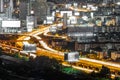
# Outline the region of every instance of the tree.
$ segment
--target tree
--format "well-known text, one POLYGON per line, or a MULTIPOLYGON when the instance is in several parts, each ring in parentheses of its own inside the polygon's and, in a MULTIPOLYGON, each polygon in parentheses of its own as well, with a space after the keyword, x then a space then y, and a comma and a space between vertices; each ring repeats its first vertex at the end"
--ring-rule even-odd
POLYGON ((16 58, 20 58, 20 57, 19 53, 15 53, 14 56, 16 58))
POLYGON ((48 57, 42 56, 38 57, 36 59, 32 60, 29 61, 29 64, 32 65, 33 65, 35 69, 40 69, 44 70, 45 69, 50 69, 48 68, 53 69, 57 69, 58 71, 61 67, 62 66, 56 59, 52 58, 52 59, 48 57), (34 66, 34 65, 35 65, 36 66, 34 66))
POLYGON ((120 77, 116 77, 115 80, 120 80, 120 77))
POLYGON ((110 79, 102 78, 97 78, 94 80, 108 80, 110 79))
POLYGON ((110 69, 106 67, 103 65, 101 70, 99 74, 101 78, 102 77, 106 77, 110 76, 110 69))
POLYGON ((0 65, 2 65, 2 60, 0 58, 0 65))
POLYGON ((2 48, 0 46, 0 54, 2 54, 2 48))

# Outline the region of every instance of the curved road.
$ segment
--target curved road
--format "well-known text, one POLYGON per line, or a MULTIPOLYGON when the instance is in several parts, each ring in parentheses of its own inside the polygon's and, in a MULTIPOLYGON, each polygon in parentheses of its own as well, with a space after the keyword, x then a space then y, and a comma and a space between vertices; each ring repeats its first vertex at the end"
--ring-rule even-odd
MULTIPOLYGON (((58 51, 53 49, 48 46, 47 45, 41 38, 42 37, 37 36, 43 33, 49 32, 48 31, 50 27, 45 27, 47 28, 40 29, 36 31, 29 33, 29 35, 34 37, 39 40, 41 40, 39 42, 43 47, 44 48, 48 51, 50 52, 48 53, 55 54, 56 54, 64 56, 64 53, 58 51)), ((80 67, 74 66, 71 67, 75 68, 86 72, 92 72, 93 70, 80 67)), ((28 40, 31 38, 29 37, 25 36, 27 37, 24 36, 22 37, 21 37, 17 40, 28 40)), ((21 42, 17 43, 18 45, 22 45, 28 43, 28 42, 19 43, 21 42)), ((65 66, 71 66, 70 64, 61 63, 65 66)), ((37 48, 37 50, 43 50, 41 48, 37 48)), ((52 55, 51 54, 51 56, 52 56, 52 55)))
MULTIPOLYGON (((47 35, 47 31, 48 32, 50 27, 45 27, 47 28, 40 29, 36 31, 29 33, 29 35, 34 37, 39 40, 41 40, 39 42, 43 47, 44 48, 50 52, 54 54, 56 54, 64 56, 64 53, 60 52, 58 52, 58 51, 51 48, 40 38, 42 37, 37 36, 43 33, 46 35, 47 35)), ((80 58, 80 60, 81 60, 85 61, 84 60, 89 62, 87 63, 92 62, 94 65, 95 63, 98 64, 104 65, 109 67, 110 65, 110 67, 120 69, 120 64, 118 64, 107 62, 102 61, 98 60, 91 59, 87 58, 80 58)), ((80 69, 85 71, 86 69, 84 68, 81 69, 81 67, 75 66, 74 65, 74 69, 76 67, 78 69, 80 69)), ((29 38, 31 37, 21 37, 23 38, 21 39, 27 40, 31 39, 29 38)), ((94 70, 87 69, 87 71, 90 72, 94 70)), ((37 48, 37 50, 42 50, 39 48, 37 48)), ((29 42, 24 42, 24 44, 27 43, 29 42)), ((70 65, 68 64, 63 64, 66 65, 70 65)), ((21 38, 17 39, 20 40, 21 38)), ((119 69, 119 71, 120 71, 120 70, 119 69)))

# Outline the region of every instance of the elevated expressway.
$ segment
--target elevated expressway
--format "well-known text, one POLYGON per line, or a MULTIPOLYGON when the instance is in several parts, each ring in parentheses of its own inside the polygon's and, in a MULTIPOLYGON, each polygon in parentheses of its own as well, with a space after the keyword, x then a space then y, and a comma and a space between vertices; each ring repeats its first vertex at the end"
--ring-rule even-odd
MULTIPOLYGON (((80 58, 78 62, 74 63, 73 64, 73 65, 78 66, 80 66, 91 69, 98 71, 101 71, 99 70, 103 67, 101 66, 105 66, 109 68, 110 68, 111 72, 116 73, 120 72, 120 64, 111 62, 108 62, 97 60, 86 58, 80 58)), ((44 34, 44 36, 49 36, 47 37, 51 36, 50 37, 55 35, 50 35, 46 34, 50 31, 48 29, 44 34)), ((67 37, 61 36, 58 37, 61 38, 65 39, 67 37)), ((58 53, 58 55, 62 55, 60 54, 64 55, 64 53, 60 53, 62 54, 58 53)))
MULTIPOLYGON (((38 40, 39 40, 39 42, 42 46, 44 48, 41 48, 37 47, 37 51, 36 55, 38 56, 45 55, 43 56, 48 56, 50 58, 54 58, 60 61, 63 65, 68 66, 72 66, 74 68, 82 70, 86 72, 87 72, 97 71, 95 72, 99 71, 102 67, 103 65, 109 68, 110 68, 111 72, 118 74, 116 73, 120 72, 120 64, 112 63, 113 62, 108 62, 97 60, 86 58, 80 58, 78 62, 70 63, 64 62, 64 53, 62 52, 60 52, 51 48, 43 41, 41 37, 37 36, 43 33, 46 35, 47 35, 47 33, 50 27, 43 27, 45 28, 37 29, 37 30, 32 32, 26 35, 29 35, 29 36, 24 36, 20 37, 17 39, 19 41, 15 43, 17 44, 15 45, 18 45, 22 47, 24 45, 22 44, 28 43, 27 41, 31 38, 29 37, 30 36, 34 37, 38 40), (23 41, 25 42, 18 42, 20 41, 24 40, 23 41)), ((17 48, 14 49, 12 46, 11 49, 17 50, 17 48)), ((10 47, 9 45, 8 47, 10 47)))
MULTIPOLYGON (((51 48, 43 41, 41 37, 37 36, 43 33, 49 32, 48 31, 50 27, 44 27, 46 28, 39 29, 33 32, 29 33, 29 35, 37 39, 44 49, 37 47, 37 51, 36 55, 39 56, 43 55, 44 56, 48 56, 50 58, 54 58, 61 62, 63 64, 61 65, 67 66, 71 66, 71 64, 64 62, 64 56, 63 58, 64 54, 64 53, 58 51, 51 48)), ((17 42, 16 44, 20 46, 24 46, 22 45, 29 42, 27 42, 30 38, 31 37, 24 36, 17 39, 20 40, 28 40, 24 42, 17 42)), ((87 73, 94 71, 92 69, 88 69, 80 67, 73 65, 72 66, 72 67, 77 69, 82 70, 86 72, 89 72, 87 73)))
MULTIPOLYGON (((55 58, 60 61, 61 61, 63 65, 69 65, 69 66, 73 65, 71 66, 77 69, 83 70, 87 72, 92 72, 93 70, 95 71, 99 71, 102 67, 103 65, 109 68, 110 68, 111 72, 116 73, 120 72, 120 64, 112 63, 113 62, 108 62, 97 60, 86 58, 80 58, 79 61, 74 63, 70 64, 66 62, 64 62, 64 53, 62 52, 60 52, 49 47, 41 38, 42 37, 37 36, 43 33, 45 34, 43 35, 47 35, 48 31, 49 33, 49 28, 51 27, 44 27, 46 28, 39 29, 31 33, 29 33, 29 35, 35 37, 38 41, 39 39, 39 43, 43 46, 42 47, 45 49, 37 48, 37 54, 36 52, 37 56, 43 55, 47 56, 51 58, 55 58)), ((28 40, 31 38, 27 37, 21 37, 17 40, 28 40)), ((18 44, 21 44, 19 45, 24 44, 19 42, 18 42, 18 44)), ((51 36, 53 35, 49 35, 47 36, 51 36)), ((25 43, 27 42, 23 42, 25 43)))

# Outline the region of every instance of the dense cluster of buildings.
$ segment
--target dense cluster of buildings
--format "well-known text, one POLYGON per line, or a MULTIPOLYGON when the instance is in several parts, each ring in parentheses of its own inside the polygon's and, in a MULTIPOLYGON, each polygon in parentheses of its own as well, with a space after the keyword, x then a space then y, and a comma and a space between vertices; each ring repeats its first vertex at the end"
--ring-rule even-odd
POLYGON ((51 26, 50 31, 54 33, 60 30, 63 31, 65 30, 70 42, 74 42, 74 47, 73 45, 74 50, 83 51, 89 51, 92 49, 96 49, 94 48, 99 47, 106 52, 110 49, 115 49, 113 50, 119 51, 120 47, 120 42, 119 44, 120 38, 120 34, 119 36, 120 30, 120 9, 119 11, 120 5, 120 1, 118 0, 87 0, 85 1, 81 0, 77 3, 70 3, 70 1, 66 0, 65 4, 55 4, 51 2, 47 2, 46 0, 0 0, 0 33, 12 33, 31 32, 35 27, 36 29, 37 24, 42 24, 40 23, 49 24, 56 24, 51 26))
POLYGON ((37 25, 38 22, 38 24, 42 23, 42 22, 45 18, 45 16, 50 13, 49 10, 50 12, 49 6, 51 6, 47 4, 46 0, 0 0, 0 30, 1 30, 0 32, 3 33, 14 33, 27 32, 25 31, 29 32, 33 30, 37 25), (8 25, 9 24, 11 25, 8 25))
MULTIPOLYGON (((94 0, 85 0, 88 2, 82 3, 69 3, 64 5, 65 7, 61 6, 63 5, 57 5, 60 7, 54 10, 53 9, 51 16, 47 16, 46 19, 45 21, 44 19, 44 24, 52 24, 57 22, 60 23, 64 23, 62 24, 53 25, 50 30, 52 31, 50 32, 57 32, 57 30, 66 29, 67 33, 66 33, 68 37, 70 42, 75 42, 73 47, 75 51, 85 51, 90 52, 88 51, 93 50, 97 51, 97 48, 95 47, 100 47, 102 51, 101 51, 102 53, 98 55, 100 55, 108 56, 108 54, 111 49, 114 51, 119 51, 120 47, 120 34, 119 36, 120 30, 120 15, 119 6, 120 8, 119 2, 120 4, 119 0, 98 0, 98 3, 94 3, 93 4, 94 0), (107 52, 107 55, 106 54, 107 52)), ((118 54, 120 53, 115 53, 118 54)), ((112 56, 112 53, 111 54, 112 56)))
MULTIPOLYGON (((120 30, 120 13, 118 9, 119 5, 117 3, 119 2, 114 2, 114 7, 113 4, 108 4, 108 2, 109 1, 105 0, 102 2, 106 4, 98 4, 101 6, 97 6, 97 8, 96 10, 92 10, 90 7, 91 11, 85 11, 87 12, 80 11, 79 14, 80 14, 79 16, 80 18, 75 17, 76 19, 76 23, 74 24, 67 24, 67 34, 70 39, 70 41, 75 41, 75 50, 85 51, 90 52, 88 51, 93 50, 97 51, 96 47, 98 47, 102 48, 102 52, 101 55, 103 55, 107 57, 109 55, 108 52, 111 48, 112 49, 116 51, 119 51, 119 47, 120 35, 119 36, 120 30), (107 52, 107 56, 106 54, 107 52), (105 1, 107 2, 104 2, 105 1)), ((117 57, 116 57, 117 59, 119 54, 118 52, 114 55, 117 55, 117 57)), ((90 8, 88 7, 87 6, 92 6, 88 4, 88 5, 84 8, 90 8)), ((113 53, 110 53, 112 58, 113 58, 113 53)))

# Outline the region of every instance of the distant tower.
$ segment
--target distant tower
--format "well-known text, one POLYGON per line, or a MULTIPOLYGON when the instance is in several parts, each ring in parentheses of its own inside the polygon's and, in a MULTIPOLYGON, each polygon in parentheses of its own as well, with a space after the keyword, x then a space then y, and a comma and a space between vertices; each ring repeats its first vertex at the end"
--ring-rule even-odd
POLYGON ((10 16, 8 17, 12 18, 13 8, 13 0, 10 0, 9 5, 9 10, 10 10, 9 14, 10 16))
POLYGON ((5 1, 8 3, 5 5, 9 5, 4 8, 6 10, 4 10, 6 15, 8 18, 12 18, 13 10, 13 0, 8 0, 10 1, 5 1))
POLYGON ((31 10, 33 10, 33 3, 37 0, 29 0, 27 2, 27 6, 28 12, 27 12, 29 16, 31 14, 31 10))
POLYGON ((37 0, 33 2, 33 9, 35 13, 35 15, 37 18, 37 20, 38 24, 45 20, 46 18, 47 13, 48 9, 48 6, 46 0, 37 0))
POLYGON ((29 10, 28 6, 29 2, 29 0, 20 0, 19 8, 20 10, 20 20, 26 20, 26 15, 28 14, 29 10))
POLYGON ((3 12, 3 0, 0 0, 0 12, 3 12))
POLYGON ((64 13, 63 16, 63 29, 66 29, 67 25, 67 13, 64 13))

